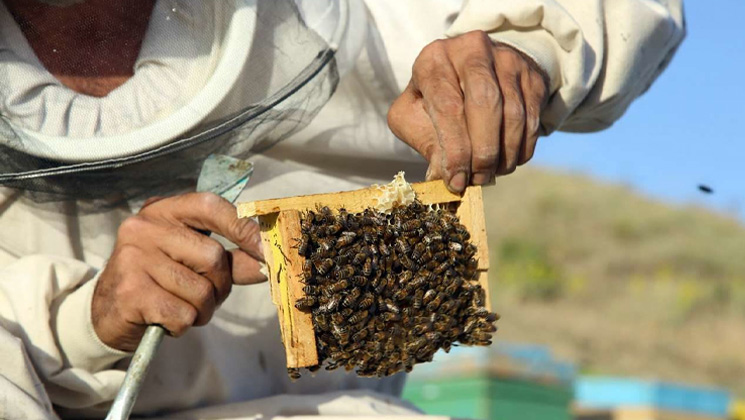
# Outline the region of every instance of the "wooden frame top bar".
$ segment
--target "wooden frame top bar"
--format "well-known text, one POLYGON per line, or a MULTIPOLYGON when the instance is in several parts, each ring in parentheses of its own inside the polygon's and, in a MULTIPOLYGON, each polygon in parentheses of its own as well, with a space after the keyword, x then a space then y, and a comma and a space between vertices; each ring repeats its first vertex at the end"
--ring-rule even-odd
MULTIPOLYGON (((288 210, 296 210, 303 211, 316 208, 319 203, 334 209, 344 208, 351 213, 360 212, 371 206, 375 199, 379 197, 380 189, 373 187, 350 191, 272 199, 237 204, 239 218, 260 216, 288 210)), ((461 201, 462 196, 448 190, 444 182, 440 180, 411 184, 418 200, 424 204, 435 204, 461 201)))

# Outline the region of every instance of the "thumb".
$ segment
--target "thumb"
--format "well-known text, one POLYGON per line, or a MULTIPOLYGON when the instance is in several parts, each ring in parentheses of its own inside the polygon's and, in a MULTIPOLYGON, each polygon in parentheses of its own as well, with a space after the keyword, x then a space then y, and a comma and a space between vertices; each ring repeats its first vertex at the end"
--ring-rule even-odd
POLYGON ((426 176, 428 180, 441 178, 442 168, 442 150, 435 129, 429 116, 424 108, 421 97, 410 83, 402 94, 393 103, 388 113, 388 124, 391 130, 396 136, 415 150, 429 162, 429 168, 426 176))

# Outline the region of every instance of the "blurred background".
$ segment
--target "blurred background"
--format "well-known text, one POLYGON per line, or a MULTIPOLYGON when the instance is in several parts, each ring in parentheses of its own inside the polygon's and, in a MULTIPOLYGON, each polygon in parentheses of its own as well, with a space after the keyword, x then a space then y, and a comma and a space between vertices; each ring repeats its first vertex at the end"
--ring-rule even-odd
POLYGON ((689 34, 667 71, 614 127, 597 134, 555 134, 541 140, 532 163, 484 190, 490 243, 493 308, 502 315, 495 345, 491 350, 460 348, 411 376, 405 395, 429 412, 476 418, 513 419, 745 419, 745 363, 745 183, 743 126, 745 115, 743 69, 745 65, 745 34, 729 17, 745 16, 743 0, 688 1, 685 5, 689 34))

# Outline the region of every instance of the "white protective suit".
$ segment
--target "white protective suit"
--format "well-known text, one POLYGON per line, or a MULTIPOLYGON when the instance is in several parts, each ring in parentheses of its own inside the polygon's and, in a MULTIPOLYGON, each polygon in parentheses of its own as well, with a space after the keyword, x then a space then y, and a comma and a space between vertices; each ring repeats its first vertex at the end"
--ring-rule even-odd
MULTIPOLYGON (((261 155, 254 156, 255 174, 239 201, 353 189, 390 179, 395 172, 407 168, 409 175, 422 176, 426 167, 422 159, 389 132, 386 121, 387 108, 408 82, 413 61, 423 47, 435 39, 480 29, 530 55, 550 75, 551 97, 542 119, 543 130, 593 131, 610 126, 664 69, 685 34, 681 0, 469 0, 371 0, 350 2, 350 24, 339 51, 340 84, 334 95, 308 127, 261 155)), ((129 355, 106 346, 95 336, 90 319, 91 298, 97 274, 113 248, 118 225, 137 208, 123 208, 97 214, 75 215, 76 203, 66 203, 66 215, 25 205, 14 191, 0 187, 0 419, 102 416, 121 385, 129 355)), ((235 288, 208 326, 191 329, 182 339, 165 338, 139 398, 135 414, 169 414, 176 418, 246 418, 300 415, 415 415, 416 409, 397 399, 404 381, 401 375, 381 380, 364 379, 342 372, 326 372, 291 383, 286 374, 275 309, 266 284, 235 288), (198 411, 175 413, 200 407, 198 411)), ((194 94, 173 89, 174 83, 153 84, 148 90, 132 89, 159 75, 150 64, 173 70, 169 77, 189 79, 189 84, 208 76, 158 55, 157 43, 175 38, 163 19, 153 19, 133 79, 104 99, 87 98, 69 91, 43 70, 10 14, 0 3, 0 73, 13 82, 0 88, 0 111, 25 129, 51 136, 73 133, 95 134, 96 124, 86 123, 85 113, 96 112, 102 120, 122 107, 164 103, 174 95, 194 94), (55 112, 80 112, 74 120, 54 119, 55 112)), ((310 26, 327 36, 338 8, 335 0, 298 0, 310 26)), ((191 10, 186 2, 159 0, 153 14, 163 14, 177 5, 181 13, 218 13, 222 4, 239 0, 227 0, 191 10)), ((141 126, 175 111, 165 106, 141 115, 141 126)), ((222 109, 218 105, 210 114, 219 115, 222 109)))

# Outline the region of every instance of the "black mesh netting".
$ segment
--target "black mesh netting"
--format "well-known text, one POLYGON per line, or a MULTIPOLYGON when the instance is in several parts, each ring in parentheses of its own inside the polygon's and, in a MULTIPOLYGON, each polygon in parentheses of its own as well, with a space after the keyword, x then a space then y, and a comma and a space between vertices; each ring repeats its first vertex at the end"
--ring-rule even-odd
MULTIPOLYGON (((6 98, 0 98, 0 185, 20 190, 25 197, 39 204, 77 199, 83 208, 95 209, 120 205, 127 201, 194 188, 202 164, 208 155, 215 153, 241 158, 266 150, 306 125, 329 99, 338 82, 333 48, 306 25, 293 1, 266 0, 257 2, 255 25, 246 29, 245 43, 252 43, 245 70, 252 86, 246 86, 245 104, 230 106, 234 111, 221 118, 199 126, 187 134, 155 148, 132 155, 97 161, 65 162, 36 156, 27 152, 25 135, 5 113, 6 98)), ((0 84, 6 76, 7 72, 0 71, 0 84)))

